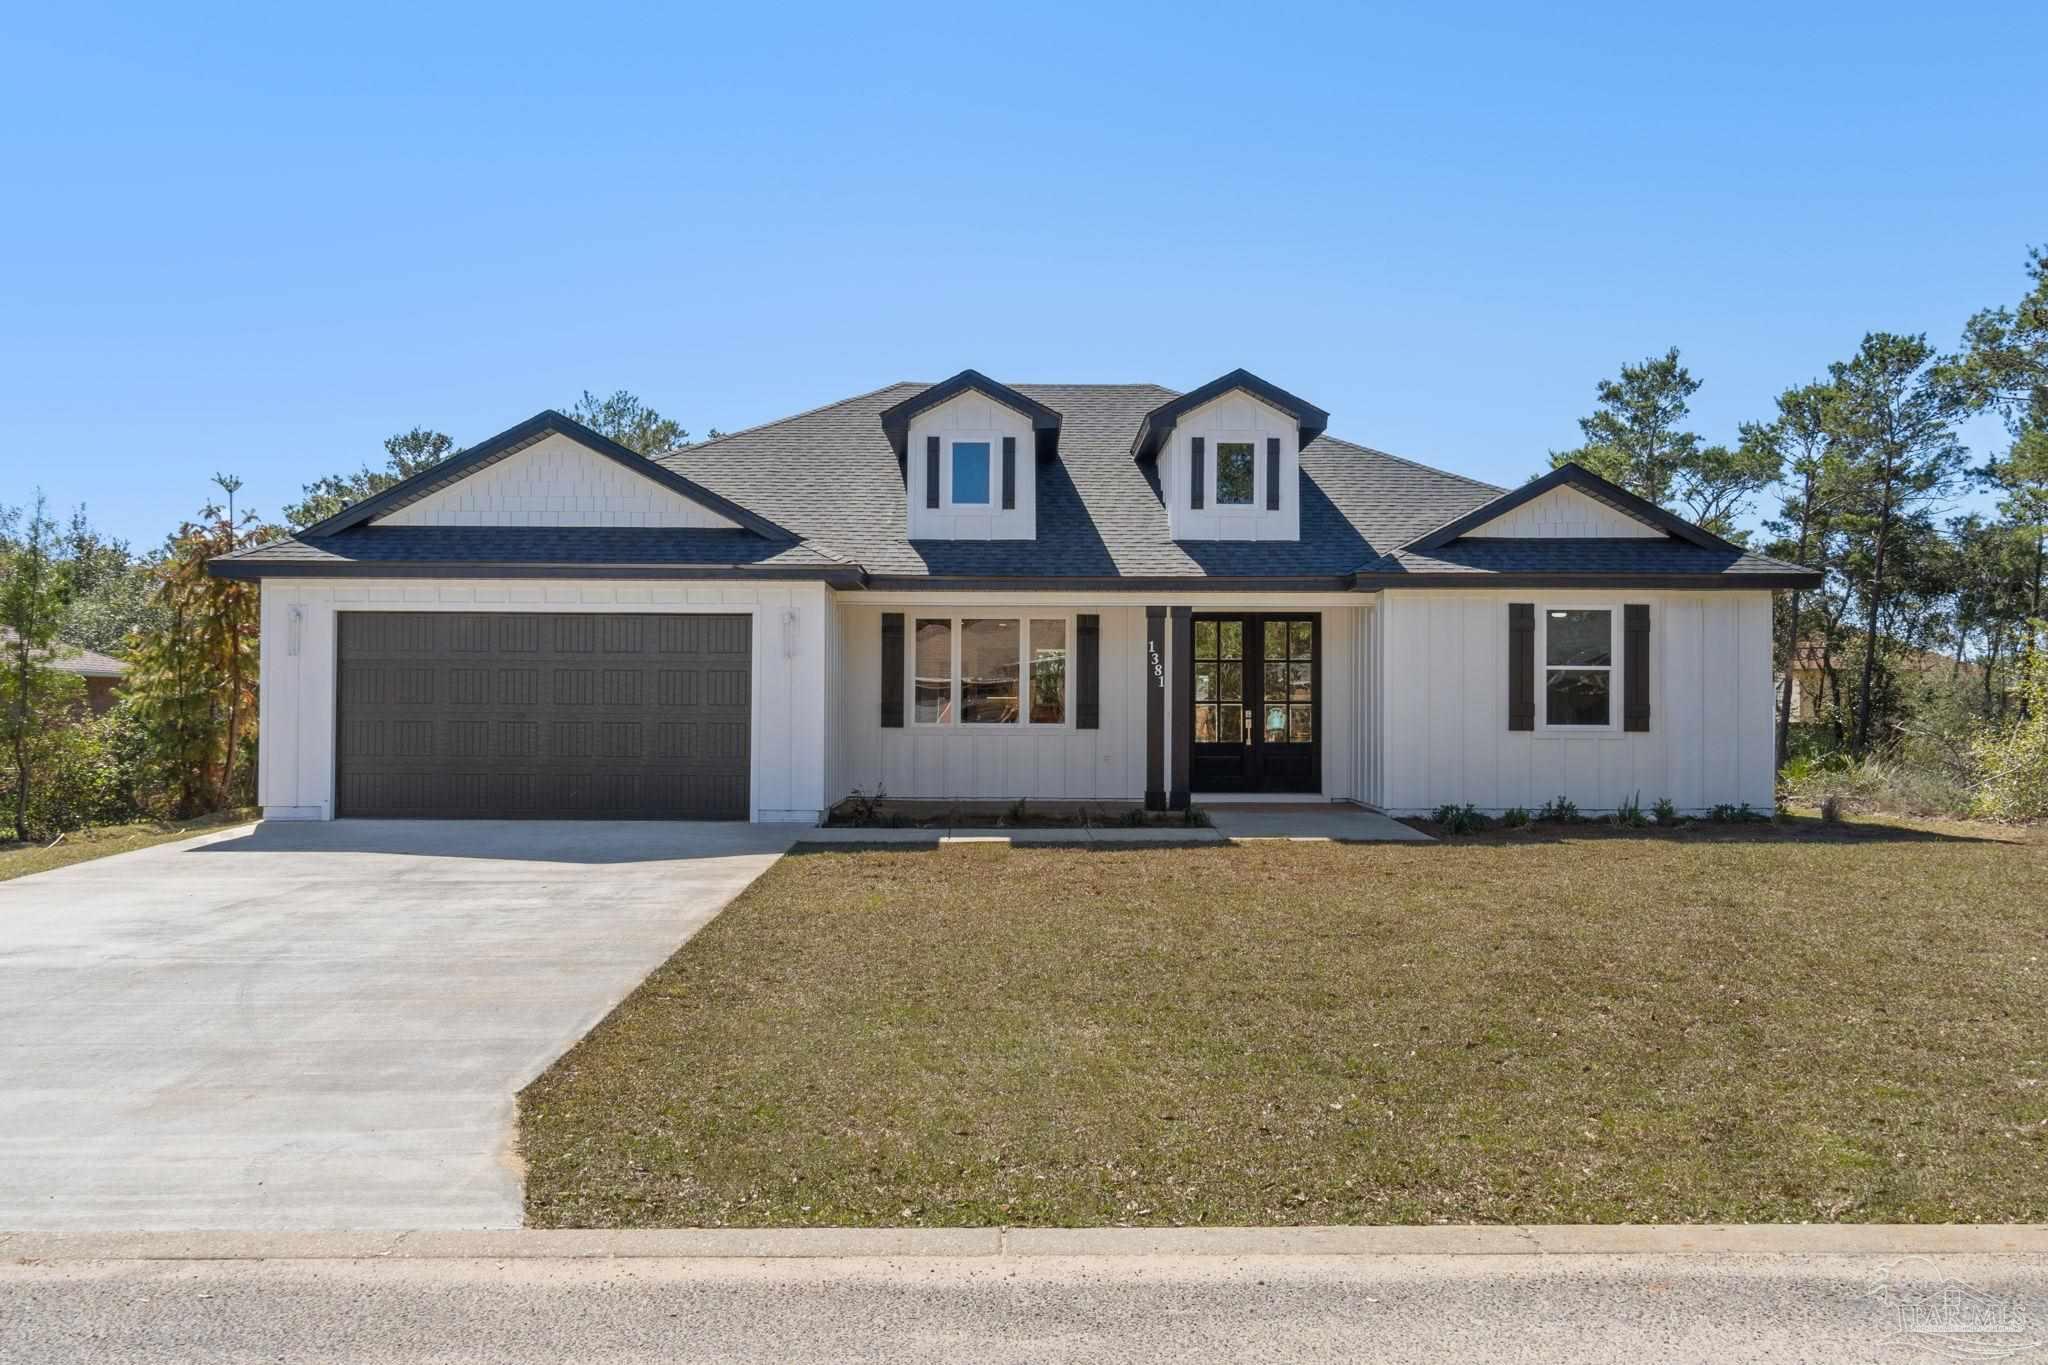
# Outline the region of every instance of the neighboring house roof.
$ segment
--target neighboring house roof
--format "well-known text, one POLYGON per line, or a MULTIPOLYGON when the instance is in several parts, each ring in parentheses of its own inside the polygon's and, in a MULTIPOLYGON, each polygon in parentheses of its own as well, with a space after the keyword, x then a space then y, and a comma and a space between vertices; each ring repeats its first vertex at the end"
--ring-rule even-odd
POLYGON ((1673 586, 1801 587, 1817 576, 1741 550, 1571 465, 1514 492, 1321 434, 1328 414, 1239 370, 1184 396, 1150 384, 998 384, 970 370, 938 385, 902 382, 647 460, 549 412, 292 538, 216 560, 213 572, 250 578, 269 573, 409 573, 543 574, 551 570, 669 573, 683 567, 739 576, 798 576, 864 587, 1023 586, 1350 588, 1635 580, 1673 586), (675 487, 748 529, 723 531, 573 527, 373 527, 362 523, 450 483, 488 457, 498 458, 553 429, 675 487), (913 412, 972 388, 1033 417, 1057 417, 1058 453, 1037 468, 1037 539, 1024 541, 910 539, 902 445, 913 412), (1292 541, 1174 540, 1155 461, 1141 457, 1192 407, 1238 388, 1284 409, 1300 424, 1300 539, 1292 541), (1483 542, 1458 538, 1467 531, 1564 482, 1665 533, 1633 540, 1483 542))
MULTIPOLYGON (((51 670, 88 678, 119 679, 128 671, 129 665, 124 661, 59 640, 55 642, 55 658, 50 658, 41 651, 31 651, 32 655, 43 658, 51 670)), ((10 647, 16 639, 15 631, 0 626, 0 648, 10 647)))

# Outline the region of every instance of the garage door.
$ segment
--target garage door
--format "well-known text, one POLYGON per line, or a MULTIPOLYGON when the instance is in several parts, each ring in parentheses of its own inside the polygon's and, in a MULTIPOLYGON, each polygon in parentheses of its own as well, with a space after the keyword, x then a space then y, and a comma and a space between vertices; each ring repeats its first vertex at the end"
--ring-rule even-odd
POLYGON ((343 612, 338 617, 337 813, 343 817, 745 819, 749 814, 750 620, 747 616, 591 614, 343 612))

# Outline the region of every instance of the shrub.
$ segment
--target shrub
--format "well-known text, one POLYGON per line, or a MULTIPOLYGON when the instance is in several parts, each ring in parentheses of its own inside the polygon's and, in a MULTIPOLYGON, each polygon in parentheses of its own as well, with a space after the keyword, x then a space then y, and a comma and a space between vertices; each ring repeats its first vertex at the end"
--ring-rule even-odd
POLYGON ((2029 657, 2021 685, 2022 716, 2004 729, 1980 734, 1970 748, 1980 776, 1971 804, 1972 812, 1991 819, 2018 821, 2048 818, 2048 638, 2048 627, 2038 622, 2034 626, 2037 642, 2029 657))
POLYGON ((1564 795, 1560 794, 1544 804, 1539 810, 1536 818, 1542 822, 1568 824, 1577 823, 1581 817, 1576 803, 1564 795))
POLYGON ((1645 828, 1648 823, 1642 808, 1639 791, 1617 806, 1614 817, 1617 826, 1635 829, 1645 828))
POLYGON ((1504 813, 1501 821, 1504 828, 1523 828, 1531 823, 1530 813, 1526 808, 1519 806, 1508 807, 1504 813))
POLYGON ((840 804, 835 814, 839 823, 859 827, 871 827, 882 823, 882 805, 887 799, 885 787, 878 785, 871 794, 863 788, 856 786, 840 804))
POLYGON ((1730 803, 1721 803, 1711 807, 1710 818, 1714 823, 1745 823, 1766 822, 1768 818, 1767 814, 1755 810, 1746 802, 1738 804, 1730 803))
POLYGON ((1455 835, 1477 832, 1486 829, 1491 822, 1470 803, 1462 805, 1447 803, 1438 807, 1433 814, 1433 820, 1446 834, 1455 835))
POLYGON ((1653 806, 1653 817, 1657 825, 1664 827, 1675 827, 1680 821, 1679 813, 1670 797, 1660 797, 1653 806))

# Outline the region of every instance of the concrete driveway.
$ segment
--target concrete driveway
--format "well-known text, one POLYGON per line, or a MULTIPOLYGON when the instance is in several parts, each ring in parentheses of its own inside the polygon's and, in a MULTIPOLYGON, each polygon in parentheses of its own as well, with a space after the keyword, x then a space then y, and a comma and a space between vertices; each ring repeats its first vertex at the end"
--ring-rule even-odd
POLYGON ((515 1093, 592 1027, 649 972, 778 858, 791 837, 767 827, 681 823, 342 822, 257 825, 0 883, 0 1229, 344 1229, 518 1227, 523 1189, 514 1144, 515 1093))

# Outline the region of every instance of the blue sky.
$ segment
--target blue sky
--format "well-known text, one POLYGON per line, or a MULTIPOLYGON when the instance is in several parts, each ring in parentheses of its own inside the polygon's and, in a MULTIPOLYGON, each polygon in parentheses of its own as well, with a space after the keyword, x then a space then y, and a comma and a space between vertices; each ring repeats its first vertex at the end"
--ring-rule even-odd
POLYGON ((2028 243, 2048 243, 2048 146, 2037 5, 1673 6, 953 6, 891 11, 788 3, 772 6, 139 7, 45 6, 12 14, 0 39, 7 209, 0 213, 0 503, 22 502, 36 486, 144 545, 205 499, 215 469, 241 473, 245 501, 273 514, 311 477, 380 457, 383 436, 419 423, 471 442, 588 389, 630 388, 695 431, 748 425, 891 382, 977 367, 1003 380, 1200 382, 1240 364, 1330 409, 1334 433, 1497 482, 1516 483, 1576 437, 1599 377, 1675 343, 1701 380, 1695 424, 1717 440, 1881 327, 1952 344, 1971 310, 2018 298, 2028 243))

